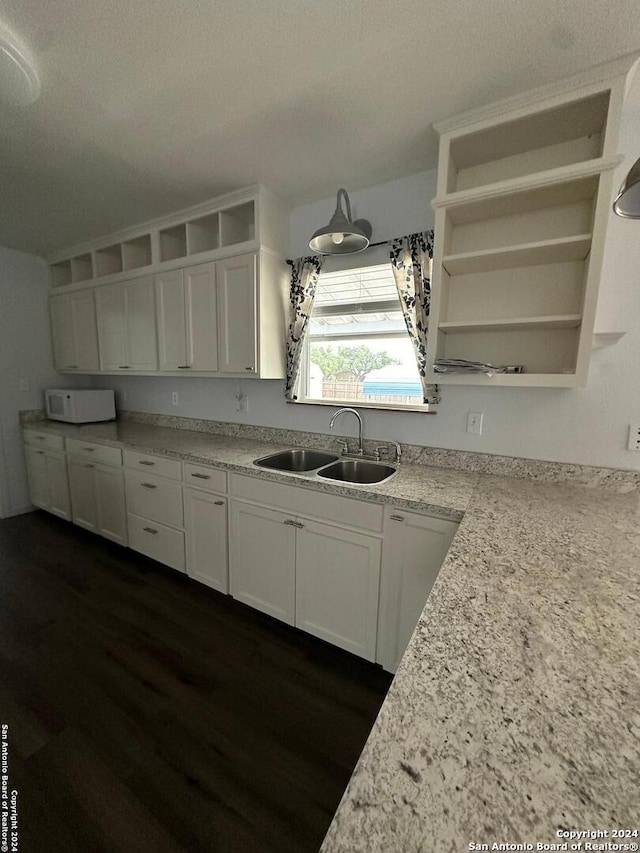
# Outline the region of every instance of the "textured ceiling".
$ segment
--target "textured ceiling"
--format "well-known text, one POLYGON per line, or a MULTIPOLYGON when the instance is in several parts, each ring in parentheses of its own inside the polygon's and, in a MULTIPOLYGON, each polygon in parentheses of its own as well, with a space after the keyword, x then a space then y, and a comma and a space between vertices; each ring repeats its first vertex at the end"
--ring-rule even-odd
POLYGON ((639 0, 527 0, 367 0, 215 0, 54 0, 2 0, 0 18, 33 49, 42 75, 42 96, 36 104, 23 109, 0 106, 0 245, 45 254, 260 181, 293 205, 332 195, 338 186, 355 189, 433 167, 437 161, 436 138, 430 123, 466 109, 537 86, 640 48, 639 0))

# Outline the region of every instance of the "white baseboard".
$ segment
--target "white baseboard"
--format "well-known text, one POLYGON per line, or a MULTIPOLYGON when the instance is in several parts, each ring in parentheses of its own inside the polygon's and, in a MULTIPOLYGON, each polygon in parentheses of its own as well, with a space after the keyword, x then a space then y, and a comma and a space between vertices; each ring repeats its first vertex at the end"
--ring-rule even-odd
POLYGON ((24 514, 35 511, 37 508, 30 504, 11 508, 5 513, 3 517, 6 518, 12 517, 24 514))

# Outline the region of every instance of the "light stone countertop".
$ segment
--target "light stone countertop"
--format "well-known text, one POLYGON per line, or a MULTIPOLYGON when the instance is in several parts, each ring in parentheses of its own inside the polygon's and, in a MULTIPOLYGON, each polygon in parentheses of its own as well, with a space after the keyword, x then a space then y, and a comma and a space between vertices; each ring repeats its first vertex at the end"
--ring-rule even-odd
POLYGON ((465 515, 321 849, 323 853, 435 853, 470 850, 470 842, 485 843, 558 842, 557 829, 640 829, 640 493, 625 483, 616 488, 578 486, 403 464, 399 475, 382 486, 342 486, 303 475, 280 474, 253 467, 252 460, 279 448, 264 442, 128 423, 76 427, 38 422, 27 427, 214 464, 266 478, 417 509, 455 519, 465 515))
POLYGON ((385 483, 369 485, 347 484, 320 478, 314 473, 292 473, 275 471, 255 466, 252 461, 291 445, 281 445, 250 438, 236 438, 208 433, 129 422, 111 422, 78 426, 48 421, 33 421, 22 428, 46 432, 87 441, 218 466, 240 473, 248 473, 262 478, 369 501, 391 503, 395 506, 422 511, 441 518, 458 521, 462 518, 479 478, 478 474, 447 469, 401 463, 395 476, 385 483))

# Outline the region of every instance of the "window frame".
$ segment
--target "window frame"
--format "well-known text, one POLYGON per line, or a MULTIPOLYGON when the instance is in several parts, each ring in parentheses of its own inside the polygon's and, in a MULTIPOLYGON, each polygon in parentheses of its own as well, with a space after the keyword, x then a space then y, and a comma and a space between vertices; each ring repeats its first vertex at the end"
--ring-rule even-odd
MULTIPOLYGON (((402 319, 404 329, 386 331, 333 334, 324 336, 311 334, 311 322, 315 316, 332 316, 348 314, 358 314, 403 312, 399 296, 396 292, 396 298, 369 302, 337 302, 313 307, 304 344, 300 369, 298 398, 287 402, 306 405, 329 406, 333 407, 348 406, 360 408, 432 414, 436 413, 428 403, 414 404, 396 402, 388 403, 370 402, 346 398, 342 399, 335 398, 327 399, 309 397, 310 350, 313 343, 322 343, 329 344, 343 340, 388 338, 411 339, 402 319)), ((356 270, 388 265, 392 275, 391 264, 387 255, 384 259, 374 260, 356 265, 352 262, 343 267, 323 268, 320 272, 319 286, 323 273, 348 273, 356 270)))

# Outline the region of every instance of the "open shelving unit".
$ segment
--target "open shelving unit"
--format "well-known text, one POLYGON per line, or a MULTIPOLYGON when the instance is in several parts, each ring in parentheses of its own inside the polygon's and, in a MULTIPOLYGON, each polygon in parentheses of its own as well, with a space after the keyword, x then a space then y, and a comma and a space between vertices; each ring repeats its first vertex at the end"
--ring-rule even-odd
POLYGON ((618 127, 626 83, 633 66, 618 62, 588 80, 578 78, 453 119, 436 128, 441 133, 438 194, 433 203, 436 212, 434 256, 427 359, 429 380, 443 384, 479 384, 570 387, 585 384, 592 345, 600 270, 612 188, 612 172, 620 161, 616 151, 618 127), (521 366, 524 373, 436 373, 432 366, 441 358, 465 359, 500 366, 521 366))
POLYGON ((264 238, 267 246, 283 253, 286 249, 287 227, 283 210, 264 188, 260 187, 243 193, 231 194, 240 200, 226 203, 213 202, 185 212, 183 217, 163 221, 154 229, 150 223, 148 232, 123 239, 62 258, 54 258, 50 264, 51 287, 57 288, 119 276, 125 277, 127 272, 136 271, 152 272, 156 269, 176 267, 181 262, 203 261, 257 248, 264 238))

